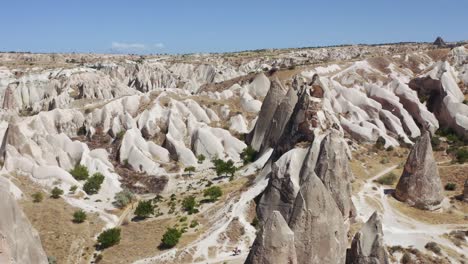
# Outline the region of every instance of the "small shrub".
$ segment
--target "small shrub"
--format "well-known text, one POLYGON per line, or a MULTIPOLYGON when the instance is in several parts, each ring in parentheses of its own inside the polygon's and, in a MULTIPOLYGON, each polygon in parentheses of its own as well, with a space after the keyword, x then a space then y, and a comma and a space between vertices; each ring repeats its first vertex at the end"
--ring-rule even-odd
POLYGON ((386 164, 390 162, 388 158, 389 157, 383 157, 380 161, 381 164, 386 164))
POLYGON ((198 164, 201 164, 205 161, 206 157, 202 154, 198 155, 197 158, 198 164))
POLYGON ((456 161, 459 163, 464 163, 468 161, 468 149, 463 148, 459 148, 456 152, 455 157, 456 155, 456 161))
POLYGON ((115 194, 114 199, 116 200, 112 203, 117 207, 119 208, 123 208, 126 206, 134 200, 134 194, 130 191, 126 189, 123 190, 115 194))
POLYGON ((374 181, 376 182, 383 185, 391 185, 397 180, 397 176, 393 173, 389 173, 389 174, 384 175, 374 181))
POLYGON ((105 178, 101 173, 94 173, 92 177, 88 178, 86 182, 83 187, 83 190, 89 195, 97 194, 98 193, 103 182, 105 178))
POLYGON ((53 256, 49 256, 47 257, 48 263, 49 264, 57 264, 57 261, 55 257, 53 256))
POLYGON ((100 263, 102 261, 103 257, 103 256, 104 255, 100 254, 98 255, 97 255, 95 259, 95 263, 100 263))
POLYGON ((164 248, 171 248, 177 245, 182 234, 178 229, 174 228, 168 228, 164 234, 161 241, 161 247, 164 248))
POLYGON ((198 211, 196 207, 197 207, 197 203, 194 196, 189 196, 183 199, 182 206, 184 210, 188 212, 188 214, 190 214, 197 213, 198 211))
POLYGON ((249 147, 244 148, 240 155, 240 156, 243 161, 244 165, 245 165, 254 161, 257 155, 257 151, 255 151, 251 146, 247 146, 249 147))
POLYGON ((141 201, 139 202, 137 207, 135 210, 135 215, 140 218, 146 218, 150 216, 154 212, 154 208, 150 200, 147 201, 141 201))
POLYGON ((72 194, 75 193, 76 189, 77 191, 78 186, 74 185, 70 187, 69 192, 70 193, 72 194))
POLYGON ((454 183, 447 183, 444 188, 446 189, 444 190, 450 191, 454 191, 456 188, 456 184, 454 183))
POLYGON ((180 222, 186 222, 188 218, 185 216, 184 216, 180 218, 179 221, 180 222))
POLYGON ((57 187, 54 187, 51 192, 51 197, 55 199, 57 199, 64 193, 63 190, 57 187))
POLYGON ((84 165, 77 164, 70 172, 71 175, 77 180, 85 180, 89 177, 89 173, 87 167, 83 166, 84 165))
POLYGON ((385 139, 383 137, 379 136, 374 146, 377 148, 375 149, 382 150, 383 150, 385 145, 385 139))
POLYGON ((33 201, 34 203, 38 203, 42 201, 44 197, 43 196, 42 192, 37 192, 32 194, 33 201))
POLYGON ((116 134, 116 139, 119 140, 123 139, 124 135, 125 135, 126 131, 121 131, 116 134))
POLYGON ((256 217, 252 220, 251 225, 257 229, 259 229, 260 225, 258 224, 260 224, 258 218, 256 217))
POLYGON ((428 242, 425 246, 426 249, 431 251, 438 255, 442 254, 441 253, 441 249, 437 243, 435 242, 428 242))
POLYGON ((188 166, 190 167, 186 167, 184 170, 184 172, 188 173, 190 177, 195 171, 195 167, 193 166, 188 166))
POLYGON ((209 197, 209 201, 212 202, 216 201, 219 197, 221 197, 223 193, 220 187, 218 186, 213 186, 204 190, 204 197, 209 197))
POLYGON ((82 223, 86 220, 87 216, 85 212, 82 210, 77 210, 79 211, 75 211, 73 215, 73 222, 76 223, 82 223))
POLYGON ((121 230, 118 228, 112 228, 104 231, 99 235, 97 240, 98 240, 99 246, 102 250, 103 249, 110 247, 119 243, 121 238, 121 230))
POLYGON ((392 146, 390 146, 385 150, 390 152, 394 150, 394 147, 392 146))
POLYGON ((192 220, 190 224, 190 228, 193 228, 199 225, 198 221, 196 220, 192 220))

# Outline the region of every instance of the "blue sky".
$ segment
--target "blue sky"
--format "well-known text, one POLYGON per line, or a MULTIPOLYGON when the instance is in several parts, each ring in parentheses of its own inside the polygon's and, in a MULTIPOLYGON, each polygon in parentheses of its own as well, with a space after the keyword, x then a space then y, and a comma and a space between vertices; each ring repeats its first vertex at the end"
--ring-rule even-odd
POLYGON ((339 0, 319 1, 235 0, 231 1, 213 0, 158 1, 144 0, 121 1, 93 0, 65 1, 39 0, 0 0, 0 51, 65 52, 126 53, 177 53, 233 51, 251 49, 297 47, 342 44, 395 42, 404 41, 432 41, 439 35, 449 41, 468 39, 468 0, 339 0))

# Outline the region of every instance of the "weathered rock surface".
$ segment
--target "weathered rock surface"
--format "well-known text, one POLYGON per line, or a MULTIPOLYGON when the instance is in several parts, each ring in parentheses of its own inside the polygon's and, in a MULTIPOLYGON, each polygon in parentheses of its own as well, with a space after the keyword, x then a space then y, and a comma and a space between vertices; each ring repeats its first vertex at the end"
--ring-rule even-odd
POLYGON ((296 251, 298 263, 323 264, 337 264, 345 262, 346 243, 347 244, 342 215, 332 196, 319 178, 312 171, 303 183, 295 201, 294 206, 289 225, 295 236, 296 251))
POLYGON ((299 263, 297 261, 294 240, 294 234, 289 227, 287 223, 282 216, 280 212, 274 211, 265 223, 256 238, 245 263, 248 264, 274 264, 278 263, 291 264, 299 263))
POLYGON ((356 233, 352 241, 351 248, 347 251, 346 264, 388 264, 389 262, 388 257, 383 240, 382 222, 381 218, 377 212, 374 212, 358 233, 356 233))
POLYGON ((0 221, 0 260, 11 258, 12 262, 0 262, 3 263, 29 263, 48 264, 47 257, 42 247, 37 231, 35 231, 17 203, 14 196, 10 192, 9 182, 0 177, 0 210, 1 214, 0 221))
POLYGON ((349 166, 347 153, 348 153, 347 145, 343 138, 339 134, 337 130, 332 129, 329 135, 325 137, 321 144, 319 156, 315 169, 315 172, 321 180, 326 188, 329 190, 342 214, 344 219, 346 219, 353 215, 353 205, 351 199, 351 195, 352 191, 351 182, 353 178, 352 172, 349 166))
POLYGON ((412 206, 422 209, 433 209, 439 205, 444 200, 442 186, 438 171, 437 165, 434 159, 432 150, 430 133, 426 131, 412 148, 404 167, 403 173, 396 187, 395 196, 398 200, 405 202, 412 206))
POLYGON ((250 145, 256 150, 259 150, 270 125, 272 119, 278 106, 283 99, 286 93, 286 90, 277 78, 271 82, 271 86, 263 102, 259 115, 261 118, 257 121, 254 129, 249 136, 250 145))
POLYGON ((274 163, 272 165, 272 170, 270 174, 270 179, 268 185, 258 203, 257 208, 257 214, 260 221, 266 221, 270 216, 273 211, 279 211, 287 222, 289 220, 295 199, 300 187, 300 171, 307 153, 307 149, 295 148, 286 153, 274 163))

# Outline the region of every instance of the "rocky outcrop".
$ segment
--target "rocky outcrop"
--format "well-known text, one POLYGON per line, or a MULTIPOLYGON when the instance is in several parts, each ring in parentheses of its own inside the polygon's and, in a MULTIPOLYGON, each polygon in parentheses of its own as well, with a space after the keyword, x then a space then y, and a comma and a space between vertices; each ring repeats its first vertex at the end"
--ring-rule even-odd
POLYGON ((377 212, 374 212, 358 233, 356 233, 352 241, 351 248, 347 251, 346 264, 388 264, 389 262, 388 257, 383 240, 382 222, 381 218, 377 212))
POLYGON ((438 47, 438 48, 442 48, 446 46, 446 44, 444 40, 439 36, 440 37, 437 37, 433 44, 434 45, 438 47))
POLYGON ((298 263, 319 264, 337 264, 345 262, 346 243, 346 236, 343 224, 343 218, 341 213, 333 198, 320 179, 316 175, 313 171, 303 183, 295 201, 294 206, 289 225, 294 234, 295 244, 298 263))
POLYGON ((0 177, 0 210, 1 214, 0 221, 0 260, 11 258, 12 262, 0 262, 3 263, 29 263, 48 264, 47 257, 43 249, 37 232, 32 227, 30 223, 18 205, 14 197, 10 191, 9 182, 0 177))
POLYGON ((280 104, 286 94, 286 90, 277 78, 271 82, 271 86, 262 104, 262 106, 258 116, 262 117, 257 120, 255 127, 247 139, 248 143, 256 150, 260 150, 261 145, 267 132, 276 110, 278 105, 280 104))
POLYGON ((353 204, 351 198, 352 189, 351 185, 351 181, 353 178, 352 172, 349 166, 347 153, 348 153, 347 145, 337 130, 332 129, 330 133, 322 141, 318 160, 314 171, 321 180, 326 188, 329 190, 342 214, 345 220, 354 214, 353 209, 353 204))
POLYGON ((247 258, 245 262, 247 264, 274 264, 278 263, 291 264, 298 264, 296 256, 294 240, 294 234, 289 227, 287 223, 282 216, 280 212, 274 211, 263 226, 261 231, 258 233, 247 258))
POLYGON ((405 202, 410 205, 418 208, 428 210, 436 208, 439 206, 443 199, 443 193, 441 181, 438 172, 436 161, 434 159, 432 150, 430 133, 426 131, 420 138, 413 147, 409 155, 404 168, 403 173, 396 187, 395 196, 398 200, 405 202))
POLYGON ((4 95, 2 108, 7 110, 16 109, 17 106, 16 103, 14 96, 13 87, 12 89, 11 85, 18 85, 18 83, 14 83, 16 84, 9 84, 5 90, 4 95))
POLYGON ((301 178, 300 171, 307 153, 307 149, 295 148, 286 153, 274 163, 272 165, 272 169, 269 182, 258 203, 257 208, 257 215, 260 221, 266 221, 270 216, 273 211, 279 211, 283 216, 286 221, 289 221, 295 199, 300 187, 301 178))
POLYGON ((468 106, 462 103, 464 96, 457 84, 456 76, 452 67, 446 62, 439 62, 434 67, 426 76, 413 79, 409 82, 409 87, 417 92, 420 97, 428 97, 426 105, 428 110, 433 113, 439 122, 441 127, 446 128, 450 128, 456 132, 459 135, 465 138, 468 138, 468 106))
POLYGON ((265 150, 272 146, 276 146, 281 136, 286 125, 290 119, 298 99, 297 92, 293 87, 291 87, 276 110, 271 121, 268 129, 265 135, 261 148, 260 152, 265 150))

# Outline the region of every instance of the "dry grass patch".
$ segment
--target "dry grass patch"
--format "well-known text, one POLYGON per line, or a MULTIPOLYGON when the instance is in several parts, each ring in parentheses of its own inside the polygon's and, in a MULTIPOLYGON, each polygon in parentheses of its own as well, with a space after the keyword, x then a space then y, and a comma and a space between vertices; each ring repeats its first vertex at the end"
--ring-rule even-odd
POLYGON ((388 199, 391 206, 396 209, 401 213, 413 219, 419 220, 419 221, 431 224, 466 224, 465 216, 460 212, 448 210, 447 212, 421 210, 410 206, 393 198, 393 197, 389 196, 388 199))
POLYGON ((44 201, 37 203, 32 202, 31 194, 41 190, 40 186, 33 182, 27 176, 17 176, 15 182, 20 189, 24 192, 25 196, 20 202, 24 212, 30 221, 32 225, 39 233, 43 247, 47 255, 55 257, 58 263, 88 263, 91 256, 94 251, 94 247, 95 242, 94 237, 101 231, 104 226, 103 222, 99 218, 97 214, 88 213, 86 222, 79 224, 72 223, 73 214, 78 208, 73 207, 67 203, 62 199, 53 199, 45 195, 44 201))

